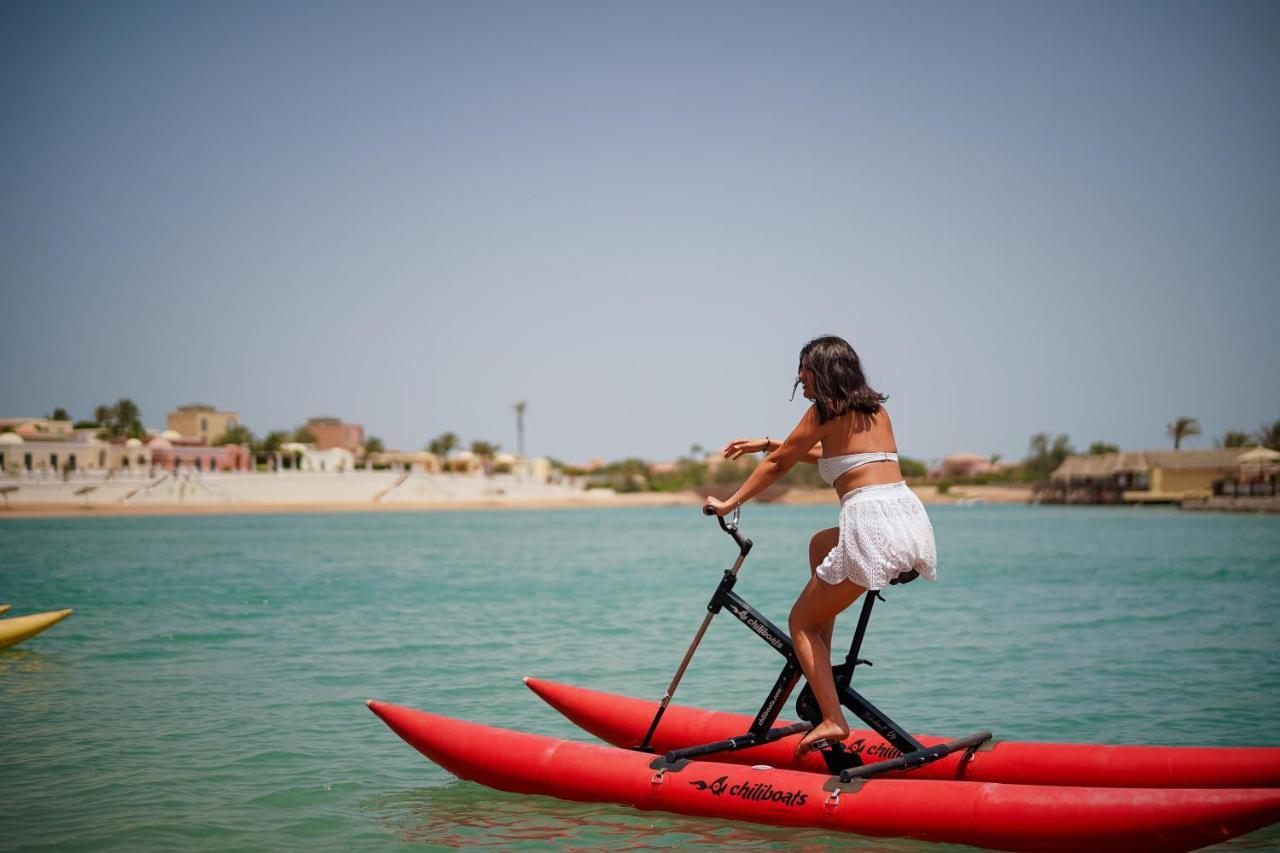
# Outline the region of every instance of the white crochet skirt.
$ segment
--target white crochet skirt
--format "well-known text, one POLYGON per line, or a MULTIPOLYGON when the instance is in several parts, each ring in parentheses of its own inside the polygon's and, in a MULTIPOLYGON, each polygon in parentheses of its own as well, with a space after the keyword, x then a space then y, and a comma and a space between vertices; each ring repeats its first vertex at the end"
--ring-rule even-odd
POLYGON ((847 579, 868 590, 881 590, 900 574, 914 569, 926 580, 936 580, 937 556, 932 525, 920 500, 903 482, 893 484, 875 485, 854 489, 843 497, 840 515, 838 543, 815 570, 816 577, 833 586, 847 579))

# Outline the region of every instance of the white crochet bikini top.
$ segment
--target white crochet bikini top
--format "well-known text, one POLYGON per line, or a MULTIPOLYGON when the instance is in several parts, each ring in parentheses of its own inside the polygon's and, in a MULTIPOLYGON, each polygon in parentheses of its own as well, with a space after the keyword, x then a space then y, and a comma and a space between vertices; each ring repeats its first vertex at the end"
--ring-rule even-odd
POLYGON ((894 452, 865 452, 828 457, 819 457, 817 464, 819 473, 823 480, 831 485, 844 473, 867 464, 884 461, 898 461, 898 454, 894 452))

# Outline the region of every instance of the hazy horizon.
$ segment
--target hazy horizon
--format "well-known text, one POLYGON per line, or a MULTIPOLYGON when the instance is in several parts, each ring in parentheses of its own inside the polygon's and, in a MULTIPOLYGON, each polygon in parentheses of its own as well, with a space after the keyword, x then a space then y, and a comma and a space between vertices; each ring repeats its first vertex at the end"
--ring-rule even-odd
POLYGON ((0 416, 40 416, 61 405, 77 418, 128 396, 154 428, 178 405, 199 401, 236 412, 259 435, 325 414, 360 423, 390 446, 417 449, 444 430, 516 449, 514 401, 527 400, 525 451, 575 462, 633 456, 664 460, 743 435, 783 436, 803 412, 803 400, 788 401, 800 345, 824 332, 846 336, 861 353, 873 385, 887 393, 901 453, 926 460, 961 451, 1022 459, 1032 433, 1066 433, 1079 451, 1098 439, 1132 450, 1168 447, 1165 423, 1194 416, 1205 431, 1183 447, 1208 447, 1228 429, 1252 432, 1279 417, 1280 317, 1280 3, 969 3, 309 3, 11 2, 1 7, 0 273, 5 311, 0 416))

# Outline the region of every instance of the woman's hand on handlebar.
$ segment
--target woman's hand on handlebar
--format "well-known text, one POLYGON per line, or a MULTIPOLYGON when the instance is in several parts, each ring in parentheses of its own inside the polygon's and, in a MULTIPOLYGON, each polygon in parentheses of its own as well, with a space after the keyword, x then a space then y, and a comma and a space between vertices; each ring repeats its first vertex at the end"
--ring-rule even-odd
POLYGON ((764 452, 769 444, 777 447, 777 442, 772 442, 768 439, 751 439, 743 438, 733 440, 726 445, 723 451, 724 457, 731 460, 737 459, 744 454, 749 453, 764 452))
POLYGON ((735 509, 736 505, 729 501, 721 501, 713 497, 707 497, 703 506, 703 513, 707 515, 716 515, 722 517, 735 509))

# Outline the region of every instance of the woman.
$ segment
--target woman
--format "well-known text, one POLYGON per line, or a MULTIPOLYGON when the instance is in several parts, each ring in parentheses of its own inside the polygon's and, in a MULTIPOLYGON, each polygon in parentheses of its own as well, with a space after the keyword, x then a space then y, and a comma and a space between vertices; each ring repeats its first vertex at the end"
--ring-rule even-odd
POLYGON ((809 556, 811 576, 790 612, 789 625, 797 656, 821 709, 823 719, 799 742, 796 755, 843 740, 850 733, 835 688, 831 664, 831 642, 836 617, 867 590, 880 590, 900 574, 914 570, 927 579, 936 579, 936 551, 932 527, 924 508, 902 479, 891 422, 882 402, 888 398, 869 387, 856 351, 842 338, 827 336, 811 340, 801 351, 797 381, 812 404, 788 437, 780 443, 771 439, 736 439, 723 450, 727 459, 762 451, 767 455, 738 490, 724 502, 708 497, 704 508, 719 515, 731 512, 778 480, 798 461, 815 462, 824 480, 833 485, 841 501, 839 526, 818 532, 810 539, 809 556))

